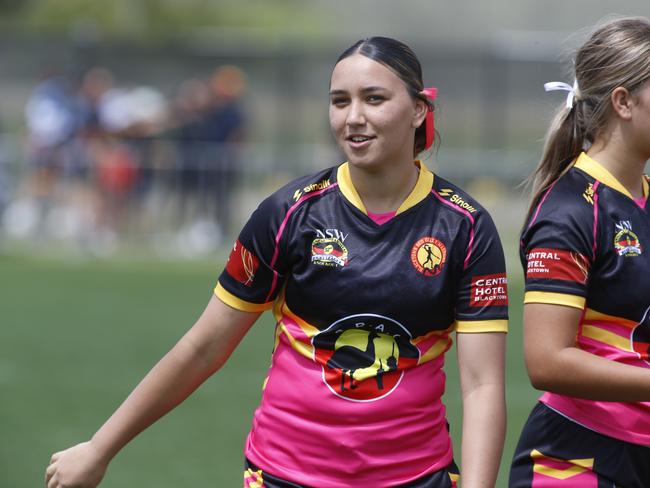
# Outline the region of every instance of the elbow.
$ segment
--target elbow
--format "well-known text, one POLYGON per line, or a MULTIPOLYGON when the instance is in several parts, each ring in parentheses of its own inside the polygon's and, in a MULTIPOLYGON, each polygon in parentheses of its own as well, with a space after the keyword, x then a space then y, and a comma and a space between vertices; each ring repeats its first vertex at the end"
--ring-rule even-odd
POLYGON ((526 367, 531 384, 535 389, 543 391, 553 391, 557 387, 558 379, 558 375, 556 374, 551 362, 540 360, 526 360, 526 367))

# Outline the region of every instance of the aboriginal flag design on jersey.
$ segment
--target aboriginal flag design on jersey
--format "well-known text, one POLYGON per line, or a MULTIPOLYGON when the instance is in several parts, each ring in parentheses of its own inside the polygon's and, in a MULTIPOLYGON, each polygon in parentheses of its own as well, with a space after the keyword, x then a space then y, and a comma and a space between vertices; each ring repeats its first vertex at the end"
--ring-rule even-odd
POLYGON ((243 229, 214 292, 228 305, 244 311, 262 311, 272 308, 277 322, 273 356, 260 407, 256 412, 245 452, 250 461, 280 477, 305 486, 344 486, 353 478, 366 486, 391 486, 407 484, 452 463, 452 450, 441 397, 444 391, 443 355, 451 345, 451 332, 505 332, 507 327, 507 287, 503 254, 495 226, 487 213, 463 191, 433 174, 420 162, 420 175, 415 187, 391 220, 379 225, 369 217, 351 181, 347 164, 296 180, 263 201, 243 229))
MULTIPOLYGON (((525 303, 547 303, 574 307, 583 311, 577 338, 577 346, 586 351, 613 361, 644 368, 650 368, 648 356, 650 341, 650 255, 646 247, 650 241, 650 222, 647 199, 643 208, 637 204, 627 190, 602 166, 583 152, 572 168, 543 195, 522 235, 521 256, 526 276, 525 303)), ((584 426, 611 437, 650 447, 650 402, 623 403, 590 401, 546 393, 541 401, 584 426)), ((643 179, 644 196, 648 196, 648 181, 643 179)))

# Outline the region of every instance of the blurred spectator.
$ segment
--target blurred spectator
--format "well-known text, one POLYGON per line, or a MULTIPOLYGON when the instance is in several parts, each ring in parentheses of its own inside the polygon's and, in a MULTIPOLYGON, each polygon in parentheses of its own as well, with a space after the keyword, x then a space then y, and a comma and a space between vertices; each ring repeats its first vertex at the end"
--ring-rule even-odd
POLYGON ((229 232, 232 213, 232 196, 238 185, 241 172, 239 156, 239 144, 243 142, 245 133, 245 119, 241 103, 241 99, 246 89, 246 79, 242 70, 237 67, 228 65, 219 68, 214 73, 210 81, 213 99, 211 108, 206 118, 205 125, 205 139, 213 145, 209 155, 211 173, 213 177, 209 183, 209 194, 215 197, 217 219, 224 231, 229 232))

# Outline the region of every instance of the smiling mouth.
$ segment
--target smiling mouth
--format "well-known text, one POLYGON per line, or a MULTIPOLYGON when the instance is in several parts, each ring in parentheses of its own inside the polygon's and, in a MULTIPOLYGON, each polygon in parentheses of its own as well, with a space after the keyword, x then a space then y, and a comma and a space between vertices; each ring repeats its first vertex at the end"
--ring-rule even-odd
POLYGON ((357 135, 353 135, 355 136, 350 136, 346 138, 347 141, 355 143, 362 143, 374 139, 374 137, 369 136, 357 135))

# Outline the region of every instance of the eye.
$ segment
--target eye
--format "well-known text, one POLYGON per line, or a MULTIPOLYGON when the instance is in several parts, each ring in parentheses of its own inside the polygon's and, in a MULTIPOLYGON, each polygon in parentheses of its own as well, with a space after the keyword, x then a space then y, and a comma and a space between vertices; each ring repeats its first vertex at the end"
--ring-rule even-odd
POLYGON ((367 102, 373 104, 378 104, 382 102, 387 99, 384 96, 376 94, 371 94, 373 95, 368 95, 366 99, 367 102))
POLYGON ((331 105, 338 107, 342 107, 348 103, 349 99, 345 97, 332 97, 330 100, 331 105))

